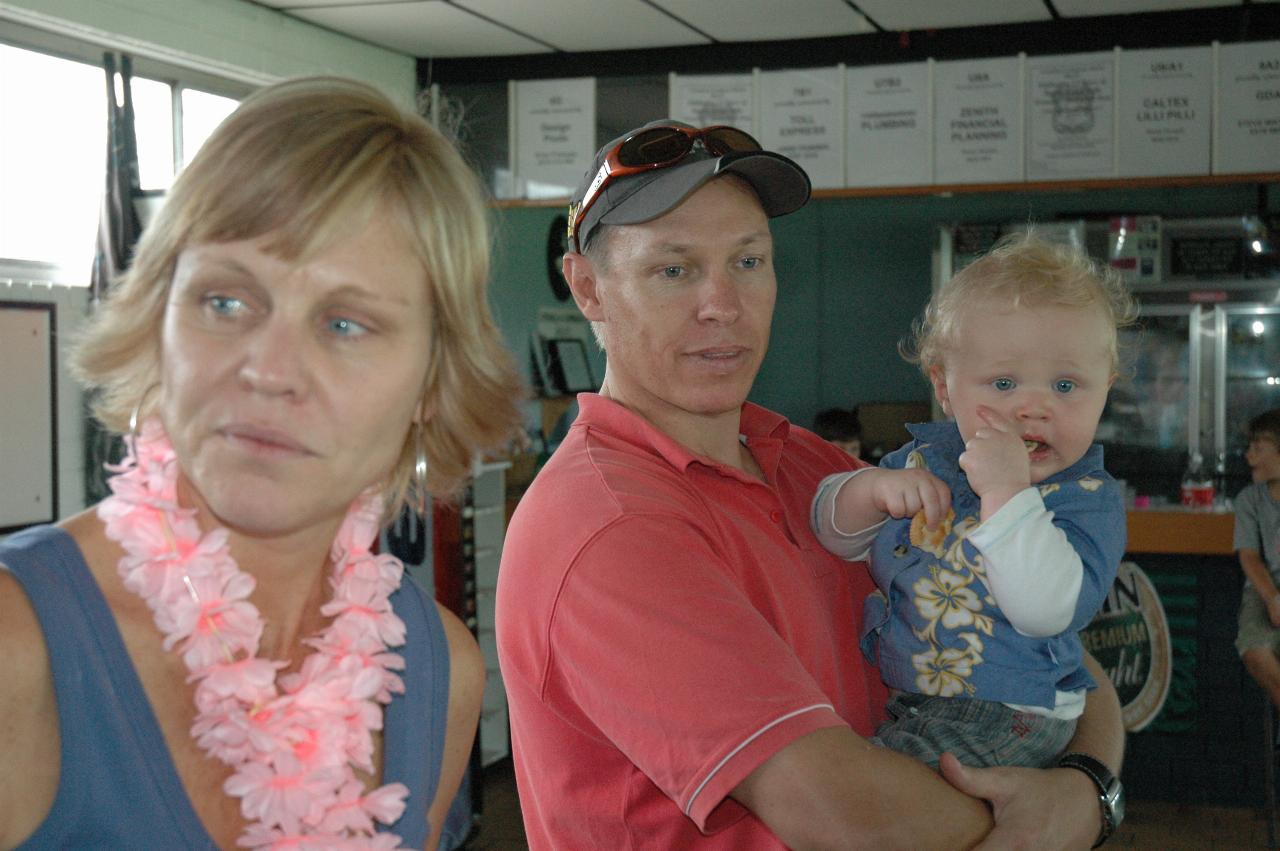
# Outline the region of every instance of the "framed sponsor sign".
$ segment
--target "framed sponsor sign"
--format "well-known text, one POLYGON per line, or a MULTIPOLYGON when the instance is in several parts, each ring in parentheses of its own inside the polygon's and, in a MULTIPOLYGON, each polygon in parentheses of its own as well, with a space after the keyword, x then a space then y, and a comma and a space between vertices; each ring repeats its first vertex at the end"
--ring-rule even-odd
POLYGON ((596 145, 595 132, 595 78, 573 79, 517 81, 512 82, 511 109, 514 141, 512 156, 519 196, 531 198, 568 198, 591 164, 596 145))
POLYGON ((1210 144, 1213 103, 1213 63, 1211 47, 1120 51, 1117 60, 1117 151, 1118 177, 1130 177, 1209 174, 1210 166, 1210 144))
POLYGON ((1114 177, 1115 172, 1114 113, 1114 51, 1029 58, 1026 64, 1027 180, 1042 180, 1114 177))
POLYGON ((778 152, 796 161, 808 174, 814 188, 840 188, 845 185, 844 162, 843 68, 837 67, 761 72, 759 80, 761 111, 759 139, 765 149, 778 152))
POLYGON ((933 182, 932 161, 932 61, 881 66, 866 66, 847 69, 846 92, 846 182, 850 186, 925 185, 933 182))
POLYGON ((752 135, 757 133, 755 109, 756 91, 754 74, 704 75, 680 75, 671 73, 669 89, 670 117, 697 127, 703 127, 720 124, 733 126, 752 135))
POLYGON ((1013 182, 1022 180, 1024 174, 1022 56, 988 59, 940 62, 935 65, 934 90, 935 179, 938 184, 957 183, 1013 182))
POLYGON ((1218 45, 1216 84, 1218 100, 1213 148, 1215 173, 1248 173, 1280 170, 1280 41, 1218 45))

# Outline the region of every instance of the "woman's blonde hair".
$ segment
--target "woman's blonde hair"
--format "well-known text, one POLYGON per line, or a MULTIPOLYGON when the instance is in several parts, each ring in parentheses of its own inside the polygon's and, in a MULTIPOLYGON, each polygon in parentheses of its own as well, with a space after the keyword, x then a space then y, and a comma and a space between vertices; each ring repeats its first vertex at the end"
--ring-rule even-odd
POLYGON ((1137 316, 1136 304, 1118 274, 1096 263, 1076 248, 1047 241, 1031 228, 1004 237, 987 253, 958 272, 933 295, 922 316, 914 325, 912 337, 900 346, 905 359, 919 364, 926 377, 944 362, 946 351, 957 342, 960 315, 975 301, 999 301, 1012 309, 1049 306, 1099 309, 1113 329, 1110 346, 1113 371, 1119 364, 1116 329, 1132 324, 1137 316))
POLYGON ((148 392, 160 379, 160 329, 178 255, 190 245, 269 237, 268 250, 287 260, 305 259, 363 228, 378 212, 389 211, 424 266, 432 341, 421 400, 428 418, 419 429, 406 422, 406 439, 387 485, 388 510, 396 510, 408 496, 419 438, 430 467, 427 491, 439 496, 450 496, 465 482, 475 452, 503 445, 518 427, 521 383, 496 328, 487 301, 490 241, 489 216, 481 183, 450 142, 418 115, 400 108, 371 86, 338 77, 292 79, 265 87, 248 97, 217 129, 175 181, 167 199, 140 240, 130 268, 112 287, 72 351, 73 370, 94 395, 93 414, 110 430, 125 432, 132 412, 154 413, 158 394, 148 392))

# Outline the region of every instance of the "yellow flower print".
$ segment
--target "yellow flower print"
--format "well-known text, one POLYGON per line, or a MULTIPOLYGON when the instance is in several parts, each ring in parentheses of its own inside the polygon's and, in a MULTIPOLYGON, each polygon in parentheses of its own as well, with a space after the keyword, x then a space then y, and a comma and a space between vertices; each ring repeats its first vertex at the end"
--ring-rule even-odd
POLYGON ((974 624, 975 614, 983 609, 981 601, 961 575, 931 565, 930 576, 919 579, 912 587, 916 609, 927 620, 933 622, 939 621, 946 630, 974 624))
POLYGON ((1079 479, 1077 483, 1082 488, 1088 492, 1094 492, 1103 486, 1103 480, 1093 477, 1086 476, 1079 479))
POLYGON ((965 680, 972 674, 972 660, 969 652, 951 648, 939 650, 934 648, 912 656, 913 664, 917 673, 916 685, 920 693, 932 696, 950 697, 959 694, 963 691, 972 692, 975 688, 965 680))
POLYGON ((1039 485, 1038 488, 1040 494, 1042 498, 1045 498, 1059 490, 1062 486, 1058 483, 1054 483, 1048 484, 1039 485))
POLYGON ((927 443, 919 448, 911 451, 906 458, 905 469, 927 469, 921 449, 926 448, 927 443))

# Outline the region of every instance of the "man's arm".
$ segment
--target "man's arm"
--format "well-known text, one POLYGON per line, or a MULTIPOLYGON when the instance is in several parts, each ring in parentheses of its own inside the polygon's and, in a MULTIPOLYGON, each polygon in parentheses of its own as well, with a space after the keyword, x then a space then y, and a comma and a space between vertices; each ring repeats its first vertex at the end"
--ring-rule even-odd
MULTIPOLYGON (((730 793, 774 831, 787 846, 800 849, 911 848, 986 848, 1088 849, 1102 828, 1097 789, 1087 776, 1074 769, 964 768, 950 755, 943 756, 942 771, 951 788, 923 764, 885 748, 876 747, 845 728, 827 728, 797 739, 757 768, 730 793)), ((1125 742, 1119 700, 1106 674, 1087 652, 1084 662, 1100 685, 1087 696, 1086 708, 1068 749, 1093 755, 1119 775, 1125 742)))
POLYGON ((973 847, 991 827, 991 816, 983 802, 958 792, 922 763, 862 739, 846 727, 830 727, 800 737, 766 760, 733 789, 730 795, 766 824, 789 849, 961 849, 973 847))
MULTIPOLYGON (((964 768, 951 755, 944 755, 940 764, 942 775, 960 790, 989 802, 997 825, 978 848, 1089 849, 1101 831, 1102 819, 1097 786, 1077 769, 964 768)), ((1066 750, 1085 753, 1098 758, 1119 777, 1123 755, 1125 735, 1119 701, 1111 681, 1096 660, 1087 651, 1083 660, 1099 686, 1087 696, 1085 711, 1066 750)))

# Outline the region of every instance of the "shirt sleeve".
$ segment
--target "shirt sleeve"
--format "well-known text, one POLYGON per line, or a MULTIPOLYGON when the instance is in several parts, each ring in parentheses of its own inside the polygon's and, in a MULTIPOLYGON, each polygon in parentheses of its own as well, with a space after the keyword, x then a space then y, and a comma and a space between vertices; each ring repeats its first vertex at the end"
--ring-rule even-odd
POLYGON ((1236 551, 1248 549, 1264 552, 1260 526, 1257 514, 1258 504, 1254 498, 1255 488, 1251 486, 1239 493, 1234 506, 1234 516, 1233 547, 1236 551))
POLYGON ((1049 511, 1038 487, 1030 487, 1020 492, 969 536, 970 542, 983 554, 988 588, 1007 619, 1021 635, 1044 638, 1083 628, 1097 611, 1114 580, 1123 551, 1125 538, 1123 505, 1112 491, 1117 486, 1099 481, 1099 493, 1091 494, 1074 481, 1060 486, 1080 492, 1058 502, 1059 511, 1049 511))
POLYGON ((859 474, 872 467, 863 467, 856 470, 833 474, 825 478, 820 484, 812 504, 810 521, 812 529, 820 544, 828 551, 847 561, 861 561, 866 559, 877 532, 885 524, 884 520, 865 529, 847 533, 839 528, 835 517, 836 499, 842 487, 859 474))
POLYGON ((711 539, 688 519, 657 515, 627 515, 608 525, 580 552, 559 591, 549 634, 551 656, 543 686, 544 698, 556 703, 549 691, 563 691, 563 700, 599 735, 616 747, 706 833, 739 819, 746 810, 726 796, 753 770, 800 736, 824 727, 847 726, 821 688, 743 588, 711 539))

